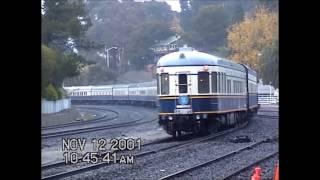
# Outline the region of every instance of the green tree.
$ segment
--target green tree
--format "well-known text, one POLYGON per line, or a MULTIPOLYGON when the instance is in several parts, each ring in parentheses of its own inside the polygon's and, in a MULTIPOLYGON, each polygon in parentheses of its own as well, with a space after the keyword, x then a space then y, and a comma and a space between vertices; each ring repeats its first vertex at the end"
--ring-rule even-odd
POLYGON ((41 64, 42 76, 42 82, 41 84, 42 94, 44 94, 45 87, 51 82, 53 73, 55 68, 56 68, 56 64, 58 56, 56 52, 53 50, 44 45, 41 46, 42 52, 42 56, 41 60, 42 60, 41 64))
POLYGON ((231 16, 231 24, 234 24, 239 22, 243 20, 244 16, 244 10, 242 6, 241 1, 237 0, 233 2, 231 8, 231 12, 232 12, 230 16, 231 16))
POLYGON ((267 8, 269 10, 277 12, 278 11, 278 7, 279 1, 277 0, 256 0, 259 6, 263 6, 267 8))
POLYGON ((158 22, 146 22, 143 24, 131 34, 129 44, 131 45, 127 47, 127 57, 136 69, 143 69, 146 64, 152 60, 152 52, 150 49, 151 46, 155 44, 155 43, 168 37, 174 35, 172 31, 170 30, 168 25, 158 22))
POLYGON ((271 12, 265 8, 260 7, 250 16, 245 18, 244 21, 238 23, 231 26, 228 33, 228 46, 230 50, 231 54, 229 58, 238 62, 248 64, 252 69, 253 67, 256 71, 260 71, 261 65, 259 54, 262 54, 263 49, 271 45, 274 39, 278 34, 278 16, 276 12, 271 12))
POLYGON ((44 91, 43 97, 46 97, 44 98, 50 101, 54 101, 58 99, 59 99, 59 95, 55 87, 51 84, 50 84, 47 86, 46 87, 44 91))
POLYGON ((278 76, 279 72, 279 63, 278 38, 276 38, 271 45, 263 50, 261 60, 262 63, 261 68, 261 76, 264 82, 271 82, 274 87, 277 88, 279 87, 279 80, 278 76))
POLYGON ((186 32, 191 30, 191 20, 192 16, 191 1, 193 0, 179 0, 180 4, 181 11, 180 13, 180 17, 181 27, 182 27, 185 32, 186 30, 186 32))
POLYGON ((88 81, 89 85, 98 85, 105 84, 111 81, 116 81, 117 77, 117 76, 116 72, 112 71, 113 70, 106 71, 99 65, 93 65, 95 66, 91 66, 89 69, 88 81))
POLYGON ((204 51, 213 52, 221 52, 226 55, 227 29, 230 25, 238 22, 242 20, 244 16, 244 11, 242 3, 238 0, 231 0, 227 1, 219 0, 180 0, 181 10, 181 25, 183 29, 182 38, 190 45, 196 48, 204 51))
POLYGON ((65 55, 60 55, 60 56, 57 60, 56 65, 57 63, 57 68, 54 69, 54 72, 52 76, 53 77, 52 82, 52 84, 56 87, 61 87, 63 80, 68 77, 73 77, 79 75, 81 70, 85 65, 84 63, 85 61, 82 57, 76 54, 67 54, 65 55))
POLYGON ((137 69, 142 69, 152 58, 152 53, 149 48, 156 43, 156 40, 161 40, 166 38, 173 34, 170 28, 171 23, 173 19, 172 11, 170 10, 170 6, 164 2, 159 2, 155 1, 147 2, 122 1, 122 3, 116 0, 108 1, 103 2, 91 3, 90 8, 90 16, 94 17, 93 26, 88 31, 87 36, 92 40, 104 44, 108 47, 116 46, 124 49, 124 53, 122 59, 123 62, 130 61, 130 64, 137 69))
POLYGON ((69 37, 75 39, 79 38, 84 35, 85 32, 91 24, 90 18, 88 17, 84 6, 83 1, 73 0, 44 0, 44 13, 42 16, 42 43, 47 45, 51 43, 60 48, 63 49, 66 42, 69 37))
POLYGON ((64 95, 61 89, 62 83, 65 78, 79 75, 80 71, 87 62, 83 57, 73 52, 73 48, 78 44, 68 45, 67 43, 71 38, 75 41, 80 41, 82 45, 90 43, 82 39, 86 31, 91 24, 90 18, 87 15, 83 1, 73 0, 44 0, 42 19, 42 44, 41 48, 42 52, 42 82, 41 89, 43 98, 52 99, 60 98, 64 95))
MULTIPOLYGON (((42 85, 41 85, 43 97, 48 98, 48 92, 45 91, 49 90, 52 91, 52 89, 51 88, 47 89, 48 85, 54 86, 55 90, 59 96, 56 97, 61 98, 63 94, 62 93, 59 89, 62 85, 63 80, 68 77, 73 77, 79 75, 82 68, 84 67, 85 61, 81 56, 74 54, 65 54, 59 53, 59 51, 52 48, 47 47, 46 45, 41 45, 42 51, 42 85)), ((49 96, 51 96, 53 92, 51 92, 49 96)))
POLYGON ((223 7, 214 5, 207 5, 209 6, 205 6, 201 7, 197 15, 194 16, 192 22, 193 32, 191 33, 192 37, 193 38, 189 40, 196 46, 199 47, 210 47, 214 48, 214 49, 223 45, 226 37, 227 36, 227 32, 226 30, 229 24, 227 15, 223 7))

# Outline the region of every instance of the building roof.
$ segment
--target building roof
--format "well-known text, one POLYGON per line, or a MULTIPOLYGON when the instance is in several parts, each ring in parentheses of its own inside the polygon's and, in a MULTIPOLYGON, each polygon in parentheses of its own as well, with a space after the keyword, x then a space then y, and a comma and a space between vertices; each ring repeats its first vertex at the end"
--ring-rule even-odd
POLYGON ((153 46, 163 46, 168 45, 174 42, 175 41, 180 39, 181 37, 178 35, 173 35, 175 36, 170 36, 170 37, 164 40, 162 40, 153 46))

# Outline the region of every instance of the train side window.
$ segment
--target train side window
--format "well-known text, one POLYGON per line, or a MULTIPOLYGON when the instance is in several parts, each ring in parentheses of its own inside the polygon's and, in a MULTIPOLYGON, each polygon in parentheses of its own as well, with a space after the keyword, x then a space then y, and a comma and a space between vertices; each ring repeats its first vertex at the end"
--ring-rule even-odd
POLYGON ((231 91, 231 80, 227 80, 227 93, 229 93, 230 95, 231 91))
POLYGON ((224 79, 223 75, 224 77, 223 73, 220 73, 220 92, 223 93, 223 85, 224 83, 223 84, 224 79))
POLYGON ((220 83, 221 79, 220 81, 221 78, 220 73, 219 71, 217 74, 217 92, 220 93, 220 87, 221 89, 220 83))
POLYGON ((207 72, 199 72, 198 75, 198 92, 201 93, 209 93, 209 73, 207 72))
POLYGON ((223 93, 223 85, 224 77, 222 76, 224 76, 222 72, 220 75, 220 92, 223 93))
POLYGON ((178 77, 179 93, 187 93, 188 89, 187 79, 187 75, 185 74, 179 74, 178 77))
POLYGON ((236 83, 236 93, 239 93, 239 84, 237 80, 236 83))
POLYGON ((160 86, 159 81, 159 75, 157 75, 157 94, 161 93, 160 92, 160 89, 159 84, 160 86))
POLYGON ((215 93, 217 92, 217 72, 212 72, 211 82, 212 86, 212 92, 215 93))
POLYGON ((161 88, 161 94, 169 94, 169 74, 167 73, 162 73, 161 76, 161 86, 160 84, 161 88))
POLYGON ((240 91, 239 86, 240 88, 239 84, 239 81, 237 81, 237 93, 241 92, 240 91))
POLYGON ((226 75, 227 74, 223 73, 223 92, 226 93, 226 75))
POLYGON ((241 93, 243 93, 243 82, 241 82, 241 87, 240 90, 241 88, 241 93))

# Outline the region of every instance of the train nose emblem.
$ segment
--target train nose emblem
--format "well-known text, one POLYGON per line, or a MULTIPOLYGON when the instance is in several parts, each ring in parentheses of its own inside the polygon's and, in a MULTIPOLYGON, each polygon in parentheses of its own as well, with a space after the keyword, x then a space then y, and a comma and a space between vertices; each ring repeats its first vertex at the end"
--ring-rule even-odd
POLYGON ((180 96, 178 100, 178 103, 181 105, 187 105, 189 103, 189 99, 188 96, 180 96))

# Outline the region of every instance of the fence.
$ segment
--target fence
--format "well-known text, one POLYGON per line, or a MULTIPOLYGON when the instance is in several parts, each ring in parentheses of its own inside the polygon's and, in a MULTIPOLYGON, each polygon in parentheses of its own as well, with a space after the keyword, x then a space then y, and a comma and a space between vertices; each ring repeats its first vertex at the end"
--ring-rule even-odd
POLYGON ((44 114, 55 113, 71 107, 71 99, 69 98, 65 99, 63 99, 55 101, 52 101, 42 100, 42 106, 41 111, 42 109, 42 114, 44 114))
POLYGON ((258 94, 258 104, 277 104, 279 102, 278 97, 278 96, 271 94, 272 95, 268 94, 258 94))

